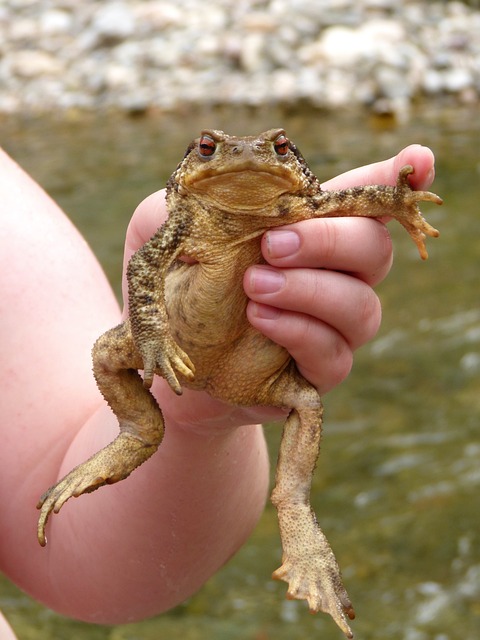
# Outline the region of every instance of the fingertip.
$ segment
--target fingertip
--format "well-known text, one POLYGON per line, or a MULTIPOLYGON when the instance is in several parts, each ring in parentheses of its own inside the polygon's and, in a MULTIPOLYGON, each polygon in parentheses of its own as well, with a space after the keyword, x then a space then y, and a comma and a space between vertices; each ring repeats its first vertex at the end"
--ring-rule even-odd
POLYGON ((435 157, 433 152, 429 147, 418 144, 411 144, 403 149, 395 156, 393 164, 395 176, 402 167, 409 164, 414 167, 414 173, 409 178, 411 186, 416 189, 427 189, 432 183, 435 176, 435 157))

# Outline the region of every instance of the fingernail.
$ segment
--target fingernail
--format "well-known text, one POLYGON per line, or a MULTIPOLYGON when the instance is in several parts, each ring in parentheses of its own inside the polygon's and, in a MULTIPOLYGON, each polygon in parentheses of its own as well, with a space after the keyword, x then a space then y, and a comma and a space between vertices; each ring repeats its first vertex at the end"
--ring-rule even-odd
POLYGON ((285 275, 278 271, 269 267, 261 266, 257 266, 252 269, 250 277, 250 284, 252 292, 260 294, 265 294, 274 293, 282 289, 286 281, 285 275))
POLYGON ((274 258, 283 258, 291 255, 297 252, 300 246, 300 238, 296 232, 286 229, 269 230, 266 234, 266 244, 269 257, 274 258))
POLYGON ((426 184, 430 185, 434 180, 435 176, 435 169, 433 166, 427 174, 425 180, 426 184))

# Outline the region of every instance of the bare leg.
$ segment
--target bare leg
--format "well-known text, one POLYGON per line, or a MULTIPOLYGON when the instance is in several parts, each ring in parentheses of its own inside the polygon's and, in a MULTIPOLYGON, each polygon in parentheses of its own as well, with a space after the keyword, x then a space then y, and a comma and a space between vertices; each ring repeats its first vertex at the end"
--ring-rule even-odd
POLYGON ((323 408, 316 390, 304 386, 298 394, 298 402, 306 398, 306 407, 292 410, 285 424, 277 466, 276 483, 271 498, 277 509, 283 550, 282 566, 273 573, 274 578, 286 581, 289 585, 287 597, 293 599, 306 599, 312 612, 322 611, 330 614, 348 638, 354 638, 346 618, 354 619, 354 610, 342 582, 339 568, 333 552, 317 521, 310 504, 310 491, 312 478, 319 451, 323 408))
POLYGON ((120 433, 114 441, 75 468, 41 497, 37 506, 41 511, 38 524, 38 540, 43 547, 46 543, 45 526, 51 512, 57 513, 68 499, 90 492, 106 484, 112 484, 125 478, 156 451, 163 438, 164 426, 161 410, 150 392, 144 388, 143 381, 136 369, 143 366, 133 344, 129 322, 108 331, 98 339, 93 349, 94 374, 99 388, 119 420, 120 433))

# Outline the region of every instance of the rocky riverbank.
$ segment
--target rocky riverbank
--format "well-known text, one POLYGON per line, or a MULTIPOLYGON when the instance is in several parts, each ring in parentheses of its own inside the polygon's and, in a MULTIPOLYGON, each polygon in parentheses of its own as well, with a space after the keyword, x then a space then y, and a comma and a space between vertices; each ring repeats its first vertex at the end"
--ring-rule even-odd
POLYGON ((48 0, 8 0, 0 5, 0 113, 24 113, 76 109, 118 108, 133 113, 150 109, 175 110, 182 106, 235 104, 240 105, 288 105, 300 102, 335 109, 354 104, 366 105, 378 112, 404 111, 415 98, 446 96, 462 102, 477 102, 480 97, 480 11, 460 2, 377 0, 48 0))

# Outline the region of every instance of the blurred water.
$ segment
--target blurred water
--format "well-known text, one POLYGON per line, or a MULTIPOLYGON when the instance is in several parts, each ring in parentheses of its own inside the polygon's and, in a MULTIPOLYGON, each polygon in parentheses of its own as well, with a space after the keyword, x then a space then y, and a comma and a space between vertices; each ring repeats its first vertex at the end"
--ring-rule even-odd
MULTIPOLYGON (((413 141, 433 147, 437 157, 437 179, 433 189, 445 199, 444 207, 423 206, 427 219, 442 232, 439 240, 428 240, 429 262, 421 263, 405 231, 392 227, 395 245, 395 265, 387 281, 379 287, 385 316, 378 339, 358 352, 353 372, 346 382, 326 397, 326 423, 322 453, 314 484, 314 506, 334 548, 357 613, 353 626, 357 638, 403 640, 474 640, 480 636, 480 518, 477 498, 480 484, 480 315, 479 292, 480 224, 479 207, 479 114, 467 108, 441 111, 418 110, 408 122, 379 121, 357 112, 332 116, 317 111, 282 113, 270 109, 246 112, 222 111, 128 120, 112 115, 72 116, 65 120, 0 120, 1 143, 59 201, 91 243, 118 293, 124 233, 131 213, 141 199, 164 184, 189 142, 204 127, 222 128, 231 133, 256 133, 274 126, 284 126, 322 180, 353 167, 388 157, 413 141)), ((271 640, 318 638, 333 640, 343 637, 326 615, 309 616, 303 603, 284 601, 285 584, 271 582, 270 573, 278 566, 281 550, 274 509, 268 507, 255 533, 241 552, 190 601, 157 619, 115 628, 99 627, 65 620, 36 604, 3 579, 0 583, 0 604, 21 639, 94 639, 271 640)), ((281 430, 270 425, 267 430, 274 460, 281 430)))

